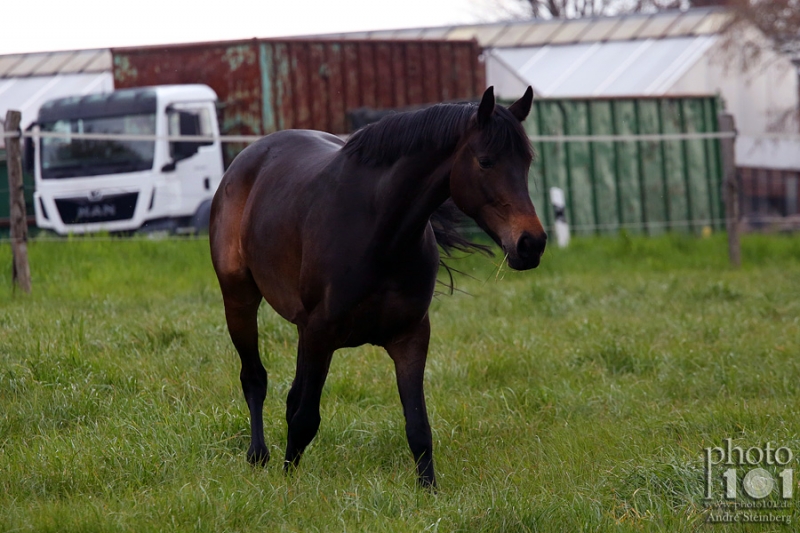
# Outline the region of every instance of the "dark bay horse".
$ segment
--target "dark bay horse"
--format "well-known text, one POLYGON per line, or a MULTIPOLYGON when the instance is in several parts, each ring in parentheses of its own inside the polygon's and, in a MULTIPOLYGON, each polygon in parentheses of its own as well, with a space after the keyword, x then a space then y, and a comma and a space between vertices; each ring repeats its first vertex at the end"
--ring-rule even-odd
POLYGON ((213 200, 210 223, 211 256, 221 288, 229 333, 242 362, 240 377, 251 418, 251 443, 246 455, 252 464, 265 464, 270 457, 263 435, 262 408, 267 388, 267 374, 258 356, 257 313, 262 297, 284 318, 297 326, 299 337, 295 377, 287 399, 288 439, 284 465, 287 470, 296 465, 320 425, 319 402, 334 350, 370 343, 384 347, 395 364, 397 383, 406 423, 406 433, 422 486, 435 486, 432 441, 422 386, 430 333, 428 310, 434 291, 439 263, 439 251, 430 218, 449 197, 502 247, 510 267, 519 271, 537 267, 547 238, 528 193, 527 180, 533 151, 521 124, 530 111, 533 95, 530 86, 522 98, 507 108, 496 105, 492 87, 485 92, 480 104, 441 104, 419 111, 391 115, 354 133, 346 143, 332 135, 316 131, 288 130, 271 134, 242 151, 226 173, 213 200))

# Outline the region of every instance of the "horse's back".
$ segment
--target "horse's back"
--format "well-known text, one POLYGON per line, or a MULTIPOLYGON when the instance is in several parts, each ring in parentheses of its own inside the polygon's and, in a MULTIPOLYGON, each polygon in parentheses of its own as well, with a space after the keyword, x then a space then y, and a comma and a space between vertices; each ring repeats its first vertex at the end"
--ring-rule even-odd
POLYGON ((259 211, 263 204, 278 204, 286 200, 297 199, 296 189, 314 178, 320 167, 324 166, 343 143, 338 137, 322 132, 307 130, 286 130, 271 134, 250 145, 236 157, 225 174, 213 199, 210 230, 212 246, 223 239, 239 241, 239 230, 245 216, 252 215, 253 210, 259 211))
POLYGON ((321 163, 325 164, 336 151, 343 145, 343 141, 334 135, 310 130, 286 130, 271 134, 250 145, 236 157, 224 175, 214 199, 218 210, 225 204, 236 204, 247 199, 256 182, 263 182, 268 187, 310 178, 314 168, 318 168, 321 163))

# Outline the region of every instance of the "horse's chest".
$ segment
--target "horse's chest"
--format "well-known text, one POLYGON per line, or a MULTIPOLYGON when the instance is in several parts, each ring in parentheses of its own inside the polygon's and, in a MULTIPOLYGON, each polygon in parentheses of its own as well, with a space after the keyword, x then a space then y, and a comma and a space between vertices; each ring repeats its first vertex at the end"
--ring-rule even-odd
POLYGON ((341 324, 342 332, 346 336, 345 345, 350 346, 355 346, 367 343, 379 345, 383 345, 398 335, 400 335, 421 321, 427 313, 433 292, 419 286, 413 290, 406 288, 390 287, 372 293, 357 304, 344 316, 341 324))
POLYGON ((312 322, 321 321, 325 330, 335 331, 339 346, 356 346, 367 343, 382 345, 416 327, 426 314, 432 298, 438 269, 438 255, 432 235, 419 249, 410 249, 401 254, 396 254, 391 261, 384 255, 352 252, 343 256, 355 259, 345 262, 341 261, 341 254, 327 264, 332 268, 320 268, 318 272, 325 272, 318 284, 310 283, 307 287, 319 289, 306 292, 306 307, 309 311, 309 318, 312 322))

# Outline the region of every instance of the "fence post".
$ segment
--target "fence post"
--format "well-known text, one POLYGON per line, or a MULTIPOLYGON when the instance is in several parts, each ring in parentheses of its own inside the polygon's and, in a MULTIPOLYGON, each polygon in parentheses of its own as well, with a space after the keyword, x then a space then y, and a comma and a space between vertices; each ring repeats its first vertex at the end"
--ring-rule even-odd
MULTIPOLYGON (((6 137, 5 141, 8 173, 10 208, 10 238, 12 250, 13 271, 12 278, 14 283, 27 293, 31 293, 31 281, 27 250, 27 220, 24 197, 22 167, 21 135, 13 137, 6 137)), ((8 109, 5 121, 5 133, 20 132, 21 112, 8 109)))
MULTIPOLYGON (((736 268, 741 267, 741 254, 739 232, 740 207, 739 202, 739 186, 735 162, 735 137, 728 137, 720 139, 721 146, 723 178, 722 185, 723 189, 722 193, 725 200, 725 216, 728 239, 729 258, 732 266, 736 268)), ((724 133, 728 132, 736 134, 735 125, 733 116, 729 114, 718 114, 719 132, 724 133)))

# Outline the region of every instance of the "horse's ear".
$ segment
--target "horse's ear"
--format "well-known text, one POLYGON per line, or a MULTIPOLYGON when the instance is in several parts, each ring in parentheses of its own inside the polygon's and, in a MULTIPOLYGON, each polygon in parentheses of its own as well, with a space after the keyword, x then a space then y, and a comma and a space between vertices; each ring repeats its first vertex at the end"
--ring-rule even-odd
POLYGON ((521 122, 525 120, 529 113, 532 105, 533 97, 533 90, 529 85, 523 96, 508 108, 515 117, 521 122))
POLYGON ((484 93, 477 112, 477 120, 479 128, 483 128, 488 122, 493 112, 494 112, 495 102, 493 86, 489 86, 484 93))

